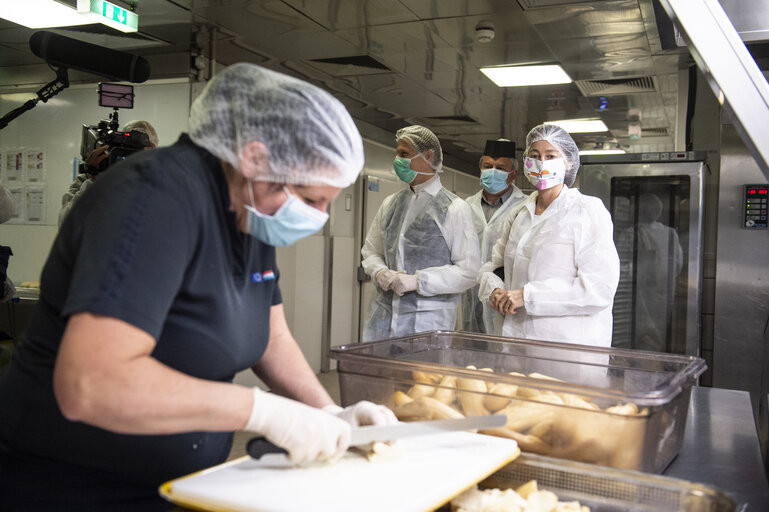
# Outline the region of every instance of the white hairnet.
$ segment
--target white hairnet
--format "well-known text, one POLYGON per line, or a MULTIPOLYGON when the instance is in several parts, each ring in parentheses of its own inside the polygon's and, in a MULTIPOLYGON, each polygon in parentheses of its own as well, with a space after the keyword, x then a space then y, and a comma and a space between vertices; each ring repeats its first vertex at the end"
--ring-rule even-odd
POLYGON ((639 221, 646 223, 652 223, 658 219, 663 209, 663 203, 657 195, 652 193, 645 193, 640 195, 639 200, 639 221))
POLYGON ((437 137, 432 131, 425 127, 418 125, 412 125, 401 129, 396 132, 396 142, 404 141, 410 144, 417 152, 422 153, 428 150, 433 150, 434 156, 431 164, 434 170, 440 170, 442 167, 442 149, 439 141, 437 137))
POLYGON ((311 84, 249 63, 238 63, 228 67, 213 77, 190 108, 190 136, 193 141, 237 169, 241 169, 243 150, 248 143, 256 141, 263 143, 269 152, 269 170, 257 178, 265 181, 303 185, 327 185, 343 188, 353 183, 361 171, 364 162, 362 139, 351 117, 343 105, 330 94, 311 84))
POLYGON ((575 180, 580 163, 579 158, 579 150, 576 144, 567 131, 560 127, 555 125, 541 124, 531 129, 527 135, 524 156, 528 156, 532 144, 538 141, 545 140, 555 147, 561 154, 564 160, 566 167, 564 182, 566 186, 571 187, 575 180))
POLYGON ((156 148, 159 144, 159 139, 156 131, 152 125, 148 122, 143 120, 133 120, 125 124, 122 129, 123 131, 128 132, 133 130, 137 130, 148 135, 150 143, 156 148))

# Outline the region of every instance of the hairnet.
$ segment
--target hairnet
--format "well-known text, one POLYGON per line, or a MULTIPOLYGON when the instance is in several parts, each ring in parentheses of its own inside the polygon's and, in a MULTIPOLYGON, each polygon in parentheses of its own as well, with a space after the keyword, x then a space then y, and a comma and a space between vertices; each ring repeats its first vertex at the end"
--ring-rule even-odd
POLYGON ((546 124, 541 124, 531 129, 527 135, 524 156, 528 156, 531 147, 533 143, 543 140, 547 141, 557 149, 561 154, 565 162, 566 168, 564 183, 569 187, 573 186, 580 163, 579 158, 579 150, 576 144, 568 132, 559 126, 546 124))
POLYGON ((123 126, 123 131, 128 132, 133 130, 137 130, 148 135, 150 143, 156 148, 159 144, 159 139, 156 131, 152 125, 148 122, 143 120, 134 120, 130 121, 123 126))
POLYGON ((663 203, 656 194, 648 193, 640 194, 639 201, 639 222, 650 223, 656 221, 659 217, 663 208, 663 203))
POLYGON ((302 185, 327 185, 343 188, 353 183, 363 167, 363 147, 360 135, 351 117, 343 105, 328 93, 309 83, 249 63, 239 63, 228 67, 213 77, 190 108, 190 136, 193 141, 237 169, 243 168, 241 160, 244 148, 251 142, 257 141, 263 143, 269 152, 269 169, 256 179, 272 182, 302 185))
POLYGON ((428 150, 433 150, 434 155, 433 160, 430 164, 436 170, 442 169, 442 149, 439 141, 437 137, 432 131, 425 127, 418 125, 412 125, 401 129, 396 132, 396 142, 404 141, 410 144, 417 152, 422 153, 428 150))

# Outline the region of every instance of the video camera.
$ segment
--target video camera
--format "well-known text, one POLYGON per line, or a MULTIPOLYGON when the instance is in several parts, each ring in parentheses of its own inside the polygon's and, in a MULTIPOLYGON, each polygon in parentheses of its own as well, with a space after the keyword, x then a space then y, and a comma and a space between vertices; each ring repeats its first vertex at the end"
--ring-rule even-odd
POLYGON ((114 108, 108 120, 102 120, 96 125, 83 125, 81 141, 81 158, 85 161, 96 148, 107 145, 108 158, 103 159, 97 166, 81 166, 81 172, 96 174, 102 172, 115 162, 126 158, 131 154, 141 150, 151 145, 147 134, 137 130, 132 130, 128 132, 119 131, 118 108, 133 108, 133 86, 127 85, 104 83, 99 83, 99 105, 114 108))

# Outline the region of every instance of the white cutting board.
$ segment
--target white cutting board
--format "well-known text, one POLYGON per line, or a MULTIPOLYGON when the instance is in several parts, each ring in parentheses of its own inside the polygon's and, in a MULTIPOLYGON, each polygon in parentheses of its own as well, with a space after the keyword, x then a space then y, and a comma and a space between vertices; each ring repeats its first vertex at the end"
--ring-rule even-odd
POLYGON ((211 511, 295 512, 299 511, 368 512, 422 512, 435 509, 514 459, 520 452, 514 440, 460 431, 405 438, 398 441, 401 454, 394 459, 370 461, 352 450, 335 464, 319 464, 306 467, 292 467, 284 455, 267 455, 258 460, 245 457, 163 484, 160 494, 180 505, 211 511))

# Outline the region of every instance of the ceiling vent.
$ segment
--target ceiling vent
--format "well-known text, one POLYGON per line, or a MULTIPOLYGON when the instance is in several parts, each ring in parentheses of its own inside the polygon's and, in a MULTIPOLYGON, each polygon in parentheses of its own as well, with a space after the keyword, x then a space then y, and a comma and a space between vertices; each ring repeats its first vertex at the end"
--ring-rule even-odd
POLYGON ((665 127, 659 127, 657 128, 643 128, 641 134, 642 132, 642 137, 653 137, 668 136, 668 129, 665 127))
POLYGON ((584 80, 576 81, 575 84, 585 97, 590 97, 616 95, 622 95, 653 92, 657 91, 654 77, 649 76, 641 77, 621 79, 595 80, 584 80))
POLYGON ((391 73, 392 70, 375 59, 367 55, 360 55, 356 56, 314 59, 305 61, 310 65, 325 72, 330 75, 339 77, 344 76, 356 76, 386 73, 391 73))
POLYGON ((124 33, 116 30, 104 25, 96 23, 92 24, 69 27, 61 27, 50 29, 53 32, 68 37, 107 48, 120 51, 152 47, 169 46, 167 42, 141 32, 124 33))

